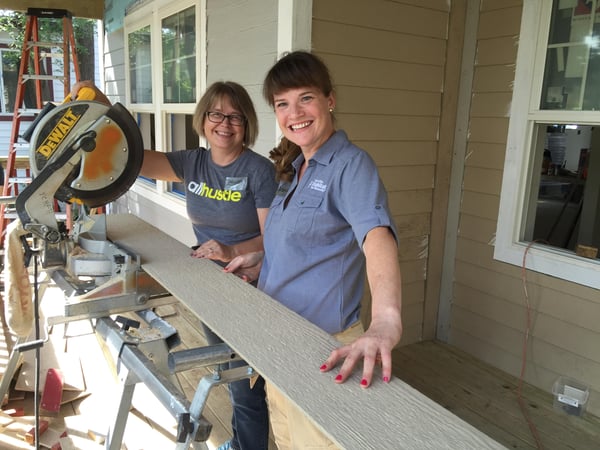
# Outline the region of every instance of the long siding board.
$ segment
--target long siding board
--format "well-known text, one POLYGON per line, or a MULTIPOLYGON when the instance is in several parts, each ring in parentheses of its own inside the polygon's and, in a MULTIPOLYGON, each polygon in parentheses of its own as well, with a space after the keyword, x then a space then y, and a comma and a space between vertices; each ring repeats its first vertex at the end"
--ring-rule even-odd
POLYGON ((332 337, 261 292, 232 275, 224 274, 217 265, 208 260, 189 258, 189 248, 133 215, 119 214, 107 216, 109 239, 141 256, 143 269, 163 285, 174 296, 221 337, 271 383, 280 389, 318 424, 338 446, 348 449, 378 449, 383 448, 406 449, 500 449, 504 447, 420 393, 399 379, 394 379, 387 386, 377 379, 367 391, 359 387, 360 374, 356 373, 345 384, 337 385, 333 382, 336 371, 321 375, 317 369, 337 343, 332 337))

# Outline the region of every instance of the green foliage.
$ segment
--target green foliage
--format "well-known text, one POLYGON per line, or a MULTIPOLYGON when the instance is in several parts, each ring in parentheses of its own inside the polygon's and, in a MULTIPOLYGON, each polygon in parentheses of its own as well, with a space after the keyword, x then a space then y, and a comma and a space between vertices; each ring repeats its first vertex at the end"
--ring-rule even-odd
MULTIPOLYGON (((94 61, 93 48, 94 36, 97 28, 95 19, 73 18, 72 20, 74 36, 76 45, 76 52, 81 68, 89 68, 90 62, 93 74, 94 61)), ((26 21, 26 14, 22 12, 2 10, 0 10, 0 32, 4 32, 8 34, 12 40, 11 47, 18 51, 13 57, 20 61, 21 52, 23 47, 23 43, 26 21)), ((60 43, 63 39, 63 23, 61 19, 38 18, 38 40, 45 42, 55 42, 60 43)))

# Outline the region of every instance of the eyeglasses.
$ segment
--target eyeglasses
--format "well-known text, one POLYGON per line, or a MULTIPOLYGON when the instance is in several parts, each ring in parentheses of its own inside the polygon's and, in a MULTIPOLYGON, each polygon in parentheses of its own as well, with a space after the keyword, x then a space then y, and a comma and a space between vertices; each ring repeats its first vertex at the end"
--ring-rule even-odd
POLYGON ((220 112, 214 111, 209 111, 205 113, 208 119, 208 120, 214 123, 222 123, 226 119, 228 119, 230 125, 237 126, 243 125, 247 119, 245 117, 239 114, 232 114, 228 115, 220 112))

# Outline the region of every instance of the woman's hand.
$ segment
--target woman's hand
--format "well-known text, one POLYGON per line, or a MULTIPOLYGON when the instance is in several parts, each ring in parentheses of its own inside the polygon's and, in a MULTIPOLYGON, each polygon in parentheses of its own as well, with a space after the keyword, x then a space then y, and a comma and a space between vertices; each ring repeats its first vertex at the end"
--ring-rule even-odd
POLYGON ((191 256, 197 258, 205 258, 213 260, 217 260, 225 262, 230 262, 233 256, 232 253, 232 247, 222 244, 215 240, 209 240, 198 246, 193 249, 191 256))
POLYGON ((232 259, 228 265, 222 271, 235 274, 246 282, 252 282, 258 279, 264 255, 264 251, 259 251, 238 256, 232 259))
POLYGON ((363 360, 363 371, 360 386, 366 388, 371 384, 375 366, 380 363, 382 367, 382 380, 386 383, 390 381, 392 373, 392 359, 391 352, 401 339, 402 329, 400 314, 391 314, 383 319, 373 320, 365 333, 350 344, 340 347, 333 351, 321 367, 322 372, 330 371, 339 363, 344 361, 335 379, 335 383, 343 383, 352 373, 354 369, 363 360))
POLYGON ((71 100, 77 100, 78 95, 80 90, 85 88, 90 89, 94 91, 94 97, 93 101, 99 102, 111 106, 111 102, 110 101, 103 92, 98 89, 93 82, 88 80, 76 82, 73 86, 69 95, 71 100))
POLYGON ((388 227, 376 227, 367 234, 363 246, 366 258, 367 274, 371 295, 371 324, 363 335, 350 344, 334 350, 321 368, 322 371, 328 371, 335 367, 340 361, 344 360, 339 373, 336 377, 336 382, 342 383, 350 376, 355 366, 363 359, 363 373, 360 386, 367 388, 371 383, 375 365, 379 361, 382 366, 382 377, 384 382, 390 382, 392 371, 392 360, 391 353, 395 345, 399 343, 402 333, 401 306, 401 278, 395 238, 388 227))

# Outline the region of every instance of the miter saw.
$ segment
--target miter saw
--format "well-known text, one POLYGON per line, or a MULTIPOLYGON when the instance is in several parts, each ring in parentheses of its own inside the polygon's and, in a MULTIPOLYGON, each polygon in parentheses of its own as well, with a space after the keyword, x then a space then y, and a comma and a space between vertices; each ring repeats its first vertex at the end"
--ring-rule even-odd
MULTIPOLYGON (((16 332, 20 339, 29 336, 29 327, 21 317, 30 313, 31 295, 23 287, 29 287, 29 277, 23 264, 23 252, 41 256, 41 264, 67 295, 63 311, 45 318, 49 325, 81 319, 96 319, 95 331, 105 341, 108 352, 123 370, 122 392, 117 413, 108 433, 106 449, 120 449, 126 420, 130 409, 135 385, 144 382, 177 420, 177 449, 187 449, 192 441, 206 441, 212 426, 201 415, 209 391, 216 385, 248 378, 254 373, 246 367, 222 371, 219 366, 238 357, 225 345, 169 353, 179 342, 178 333, 150 309, 174 301, 173 297, 159 284, 142 270, 139 256, 108 240, 105 215, 87 215, 85 208, 94 208, 114 201, 129 189, 138 176, 143 160, 143 143, 138 126, 128 111, 120 104, 109 105, 94 101, 93 89, 86 88, 75 101, 66 101, 59 105, 47 105, 23 137, 31 143, 30 161, 33 181, 17 196, 15 203, 18 219, 7 228, 7 241, 13 248, 5 247, 5 268, 9 273, 7 285, 8 325, 14 333, 17 324, 21 333, 16 332), (193 365, 217 365, 217 376, 206 376, 190 404, 176 383, 175 373, 193 365), (69 230, 64 222, 57 219, 55 201, 81 205, 82 212, 69 230), (132 319, 119 316, 113 320, 111 316, 122 312, 135 312, 148 326, 131 333, 130 326, 138 327, 132 319), (16 255, 20 257, 20 264, 6 264, 6 255, 16 255), (36 250, 32 249, 28 241, 31 234, 34 238, 36 250), (82 95, 92 100, 82 100, 82 95)), ((0 399, 7 392, 8 383, 17 367, 18 352, 40 347, 43 343, 36 328, 35 341, 17 344, 11 355, 9 366, 0 381, 0 399)), ((39 416, 36 412, 36 430, 39 416)))
POLYGON ((48 267, 66 264, 69 242, 66 228, 56 220, 55 200, 83 205, 91 208, 101 206, 117 199, 131 187, 139 173, 143 159, 143 141, 137 124, 125 107, 119 103, 110 106, 99 102, 78 100, 68 101, 58 106, 48 103, 26 134, 31 135, 30 163, 33 180, 16 199, 16 211, 24 229, 42 240, 42 266, 48 267))
MULTIPOLYGON (((125 193, 136 180, 142 165, 144 148, 140 131, 133 117, 121 103, 110 105, 93 100, 95 91, 85 86, 74 101, 67 99, 59 105, 47 104, 23 136, 30 144, 30 164, 33 181, 16 197, 15 206, 22 230, 21 234, 30 233, 34 238, 42 267, 50 271, 54 280, 67 294, 64 316, 72 319, 78 317, 90 318, 148 307, 145 303, 149 297, 165 294, 165 290, 141 270, 139 257, 107 240, 105 215, 88 215, 86 210, 105 205, 115 200, 125 193), (65 221, 57 219, 56 201, 79 205, 79 216, 68 230, 65 221)), ((32 252, 27 239, 21 237, 27 262, 32 252)), ((20 269, 5 267, 10 271, 20 269)))

